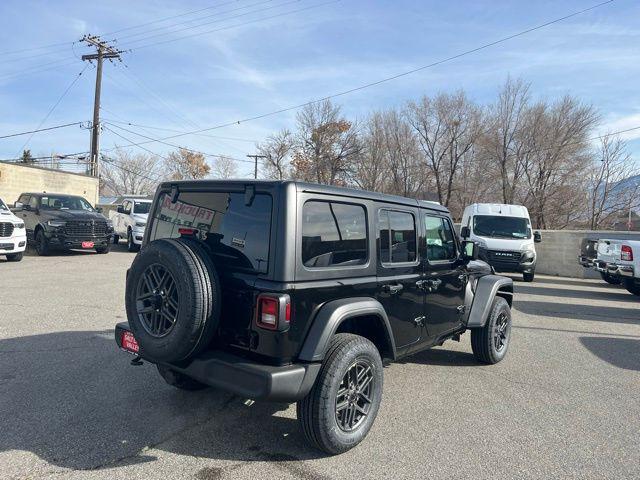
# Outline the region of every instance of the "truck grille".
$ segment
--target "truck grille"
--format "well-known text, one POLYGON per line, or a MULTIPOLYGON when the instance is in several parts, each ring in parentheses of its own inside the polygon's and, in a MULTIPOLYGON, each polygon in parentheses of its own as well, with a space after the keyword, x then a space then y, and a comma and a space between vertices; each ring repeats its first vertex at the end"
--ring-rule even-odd
POLYGON ((521 254, 520 252, 506 251, 502 251, 488 250, 488 258, 490 262, 505 263, 510 263, 517 264, 520 262, 521 254))
POLYGON ((12 236, 14 230, 14 226, 13 223, 7 222, 0 222, 0 237, 8 237, 12 236))
POLYGON ((65 232, 67 236, 75 237, 98 236, 105 236, 107 232, 107 227, 106 222, 100 221, 93 221, 67 221, 65 227, 65 232))

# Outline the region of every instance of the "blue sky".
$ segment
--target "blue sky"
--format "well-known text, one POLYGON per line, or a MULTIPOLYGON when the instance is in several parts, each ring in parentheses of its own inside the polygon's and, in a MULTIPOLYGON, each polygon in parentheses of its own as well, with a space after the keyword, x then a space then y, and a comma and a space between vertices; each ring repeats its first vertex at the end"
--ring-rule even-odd
MULTIPOLYGON (((348 89, 424 65, 598 3, 598 1, 459 1, 257 0, 139 1, 113 0, 104 2, 3 0, 0 4, 0 135, 34 129, 85 65, 78 57, 88 49, 71 43, 87 32, 117 39, 119 48, 132 50, 122 55, 125 63, 105 64, 102 100, 104 119, 163 128, 167 130, 123 126, 149 137, 167 137, 175 132, 201 129, 277 110, 348 89), (199 9, 207 10, 135 29, 130 27, 199 9), (7 52, 52 44, 59 46, 16 53, 7 52)), ((610 4, 499 45, 417 73, 336 99, 348 117, 360 117, 373 110, 401 105, 424 94, 465 89, 471 98, 483 103, 491 101, 508 74, 531 82, 534 96, 552 99, 569 93, 599 108, 603 120, 594 135, 640 126, 640 1, 616 0, 610 4)), ((190 136, 168 140, 195 149, 244 159, 265 136, 281 128, 294 126, 295 111, 208 132, 225 138, 190 136)), ((43 126, 89 120, 92 116, 95 69, 88 67, 43 126)), ((33 154, 68 153, 89 150, 89 132, 76 126, 34 135, 28 145, 33 154)), ((0 159, 15 157, 28 137, 0 139, 0 159)), ((104 149, 128 142, 106 130, 101 142, 104 149)), ((640 130, 626 135, 635 158, 640 157, 640 130)), ((172 148, 153 142, 147 148, 162 155, 172 148)), ((145 141, 142 137, 110 127, 134 141, 145 141)), ((251 165, 243 162, 240 174, 251 174, 251 165)))

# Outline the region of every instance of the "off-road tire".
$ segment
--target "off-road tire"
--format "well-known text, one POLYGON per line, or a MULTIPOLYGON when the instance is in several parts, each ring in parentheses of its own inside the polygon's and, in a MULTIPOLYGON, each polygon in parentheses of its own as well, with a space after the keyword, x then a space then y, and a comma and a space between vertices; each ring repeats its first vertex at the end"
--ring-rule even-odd
POLYGON ((633 281, 635 280, 627 279, 629 280, 625 280, 624 285, 628 292, 629 292, 637 296, 640 296, 640 283, 633 281))
POLYGON ((46 256, 50 253, 50 249, 45 235, 43 230, 39 229, 36 234, 35 239, 35 250, 39 256, 46 256))
POLYGON ((183 374, 163 365, 158 364, 157 367, 159 373, 165 381, 168 384, 179 389, 189 391, 195 391, 208 388, 208 385, 200 382, 188 376, 183 374))
POLYGON ((23 256, 23 252, 17 252, 19 253, 9 254, 6 255, 7 261, 12 262, 18 262, 22 260, 23 256))
POLYGON ((134 259, 128 275, 125 300, 129 324, 144 353, 149 359, 170 363, 182 361, 196 355, 210 343, 218 324, 220 315, 220 283, 215 268, 202 247, 193 241, 179 239, 161 239, 150 243, 134 259), (160 336, 154 336, 143 323, 144 318, 137 312, 137 293, 143 274, 153 265, 159 265, 170 274, 175 285, 178 305, 175 321, 167 333, 160 336))
POLYGON ((620 278, 612 276, 609 274, 605 272, 600 272, 601 278, 607 283, 613 285, 620 285, 622 281, 620 278))
POLYGON ((473 353, 475 357, 480 363, 493 364, 500 362, 506 356, 511 338, 511 328, 512 324, 511 311, 508 303, 503 297, 496 296, 493 301, 490 312, 484 327, 480 328, 471 329, 471 344, 473 353), (495 339, 497 324, 502 315, 506 316, 507 325, 506 338, 506 343, 502 349, 497 349, 495 339))
POLYGON ((132 231, 128 229, 127 238, 127 250, 130 252, 136 252, 140 250, 140 246, 134 243, 132 231))
POLYGON ((329 454, 337 454, 342 453, 354 447, 364 439, 374 422, 382 399, 383 379, 383 366, 379 352, 373 343, 366 338, 352 334, 345 333, 335 335, 331 341, 320 371, 314 385, 308 395, 297 403, 297 417, 305 437, 311 445, 329 454), (338 390, 345 374, 352 366, 361 362, 371 367, 372 377, 372 388, 368 413, 353 431, 344 431, 338 424, 336 413, 336 405, 338 390))
POLYGON ((523 281, 526 282, 531 282, 533 281, 535 276, 535 272, 523 272, 523 281))
POLYGON ((108 243, 107 242, 106 246, 100 247, 96 247, 95 249, 97 254, 105 254, 109 253, 110 249, 110 247, 108 243))

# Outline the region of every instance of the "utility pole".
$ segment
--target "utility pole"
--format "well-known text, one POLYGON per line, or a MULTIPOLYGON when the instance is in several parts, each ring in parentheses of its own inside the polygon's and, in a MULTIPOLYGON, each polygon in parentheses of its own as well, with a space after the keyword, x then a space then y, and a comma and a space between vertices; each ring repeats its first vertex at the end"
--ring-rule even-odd
POLYGON ((99 36, 91 35, 86 35, 80 40, 91 46, 96 48, 96 53, 82 56, 83 61, 91 61, 96 60, 97 64, 94 101, 94 105, 89 166, 89 174, 95 177, 99 177, 99 145, 100 123, 100 102, 103 59, 120 59, 121 51, 117 50, 111 46, 105 41, 101 40, 99 36))
POLYGON ((264 155, 259 155, 257 154, 251 155, 250 154, 245 156, 248 156, 246 157, 253 158, 255 163, 254 172, 254 179, 257 179, 258 167, 258 159, 261 159, 268 158, 264 155))

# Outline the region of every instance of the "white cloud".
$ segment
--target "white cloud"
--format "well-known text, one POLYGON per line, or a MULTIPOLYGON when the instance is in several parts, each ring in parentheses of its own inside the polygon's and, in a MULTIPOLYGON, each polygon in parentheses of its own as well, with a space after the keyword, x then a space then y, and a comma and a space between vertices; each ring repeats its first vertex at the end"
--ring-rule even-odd
MULTIPOLYGON (((612 132, 616 132, 630 129, 640 127, 640 112, 608 120, 602 129, 602 135, 612 132)), ((626 140, 631 140, 640 139, 640 128, 620 134, 620 137, 626 140)))

